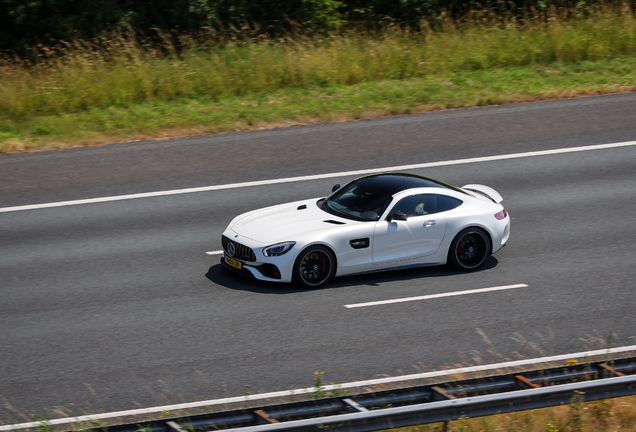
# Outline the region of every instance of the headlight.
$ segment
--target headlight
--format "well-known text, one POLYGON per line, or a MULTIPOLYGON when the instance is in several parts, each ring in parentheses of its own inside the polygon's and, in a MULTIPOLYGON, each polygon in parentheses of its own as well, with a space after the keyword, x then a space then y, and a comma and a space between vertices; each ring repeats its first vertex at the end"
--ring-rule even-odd
POLYGON ((284 242, 269 246, 263 249, 263 255, 267 257, 279 256, 284 254, 288 252, 297 242, 284 242))

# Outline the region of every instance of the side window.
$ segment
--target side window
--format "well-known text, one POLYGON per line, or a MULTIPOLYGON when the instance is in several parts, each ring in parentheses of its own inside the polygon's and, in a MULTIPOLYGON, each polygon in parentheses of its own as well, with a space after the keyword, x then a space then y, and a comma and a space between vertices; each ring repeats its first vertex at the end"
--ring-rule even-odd
POLYGON ((463 203, 461 200, 451 197, 443 195, 421 194, 404 198, 395 205, 391 211, 391 214, 397 211, 404 213, 408 218, 418 216, 437 213, 451 210, 459 206, 463 203))
POLYGON ((451 210, 464 203, 460 200, 452 197, 441 195, 437 195, 437 211, 440 212, 451 210))
POLYGON ((421 194, 404 198, 394 206, 391 212, 392 213, 399 211, 403 213, 408 217, 412 217, 436 213, 437 209, 436 196, 428 194, 421 194))

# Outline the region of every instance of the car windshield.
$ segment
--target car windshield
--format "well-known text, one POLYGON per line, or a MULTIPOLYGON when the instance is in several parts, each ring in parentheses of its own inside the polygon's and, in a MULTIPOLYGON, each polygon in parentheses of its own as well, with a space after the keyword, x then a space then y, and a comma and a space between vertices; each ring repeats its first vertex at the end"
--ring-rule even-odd
POLYGON ((330 197, 321 203, 321 208, 326 211, 334 215, 350 219, 361 221, 378 221, 386 208, 391 201, 392 196, 374 188, 366 182, 362 181, 347 184, 330 197))

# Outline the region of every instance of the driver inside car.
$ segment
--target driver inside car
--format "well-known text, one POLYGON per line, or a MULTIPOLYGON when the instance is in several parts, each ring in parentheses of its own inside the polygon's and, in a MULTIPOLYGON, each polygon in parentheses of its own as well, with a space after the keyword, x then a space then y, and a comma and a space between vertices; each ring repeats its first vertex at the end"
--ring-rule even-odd
POLYGON ((415 214, 416 216, 421 215, 427 215, 428 213, 425 209, 425 204, 423 203, 419 203, 415 208, 415 214))

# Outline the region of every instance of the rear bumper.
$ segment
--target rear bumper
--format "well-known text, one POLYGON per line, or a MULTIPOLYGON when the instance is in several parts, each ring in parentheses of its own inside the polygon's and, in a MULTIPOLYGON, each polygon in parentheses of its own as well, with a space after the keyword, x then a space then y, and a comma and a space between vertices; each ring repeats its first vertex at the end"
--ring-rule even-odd
POLYGON ((510 235, 510 216, 508 213, 508 216, 504 220, 506 223, 504 227, 503 226, 503 231, 499 242, 495 244, 496 239, 493 239, 492 253, 494 254, 506 245, 510 235))

